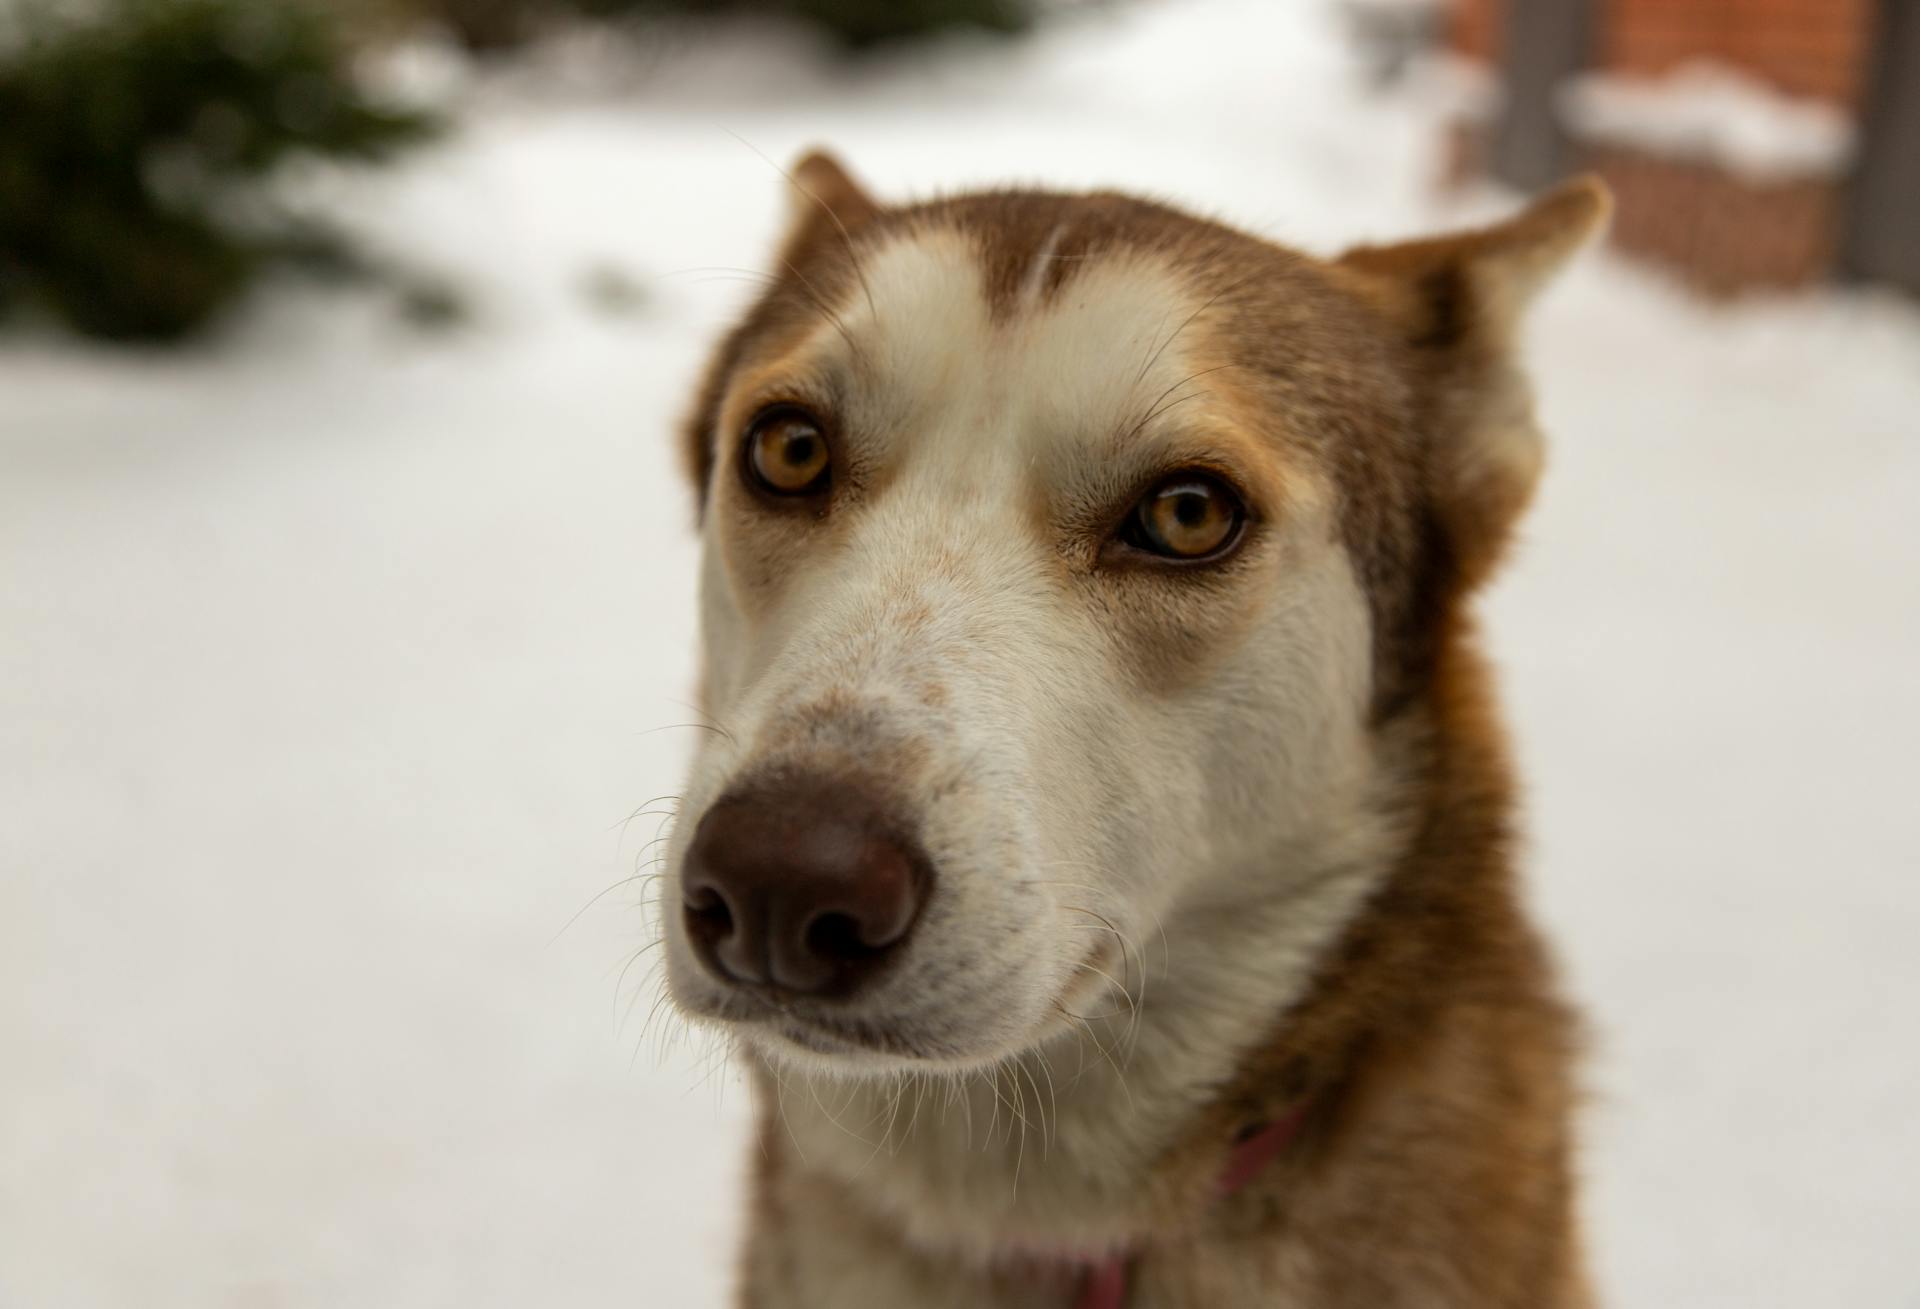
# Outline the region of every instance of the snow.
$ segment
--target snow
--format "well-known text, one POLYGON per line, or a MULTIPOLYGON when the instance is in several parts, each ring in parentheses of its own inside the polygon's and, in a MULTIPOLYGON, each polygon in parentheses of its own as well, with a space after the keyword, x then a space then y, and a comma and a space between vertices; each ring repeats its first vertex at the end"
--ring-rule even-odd
POLYGON ((1557 108, 1571 130, 1584 139, 1714 164, 1759 183, 1841 176, 1852 159, 1855 143, 1852 122, 1840 107, 1822 100, 1792 97, 1735 68, 1710 61, 1692 61, 1656 78, 1594 72, 1570 80, 1561 90, 1557 108))
MULTIPOLYGON (((873 71, 847 71, 766 32, 661 47, 618 94, 478 92, 463 134, 393 175, 302 182, 389 250, 457 275, 476 291, 478 321, 449 337, 410 336, 374 301, 279 289, 204 349, 144 357, 16 336, 0 347, 0 1256, 4 1309, 203 1306, 721 1306, 729 1275, 748 1109, 740 1086, 651 1012, 638 885, 658 816, 620 821, 678 785, 690 718, 693 545, 669 435, 704 347, 765 254, 782 207, 772 160, 827 139, 890 195, 1003 179, 1141 187, 1317 249, 1431 226, 1432 122, 1407 103, 1365 100, 1320 11, 1253 0, 1123 8, 1010 49, 967 45, 873 71), (628 268, 650 295, 629 315, 600 313, 579 292, 594 267, 628 268)), ((1531 795, 1533 894, 1595 1028, 1585 1163, 1593 1257, 1608 1303, 1715 1307, 1912 1304, 1920 1061, 1910 1034, 1920 970, 1914 755, 1920 651, 1920 313, 1862 293, 1708 310, 1610 257, 1589 257, 1542 305, 1529 338, 1554 460, 1520 552, 1486 609, 1531 795)))
POLYGON ((1485 61, 1469 58, 1447 51, 1424 54, 1411 66, 1407 96, 1418 101, 1430 112, 1443 120, 1463 119, 1469 122, 1486 122, 1496 117, 1504 105, 1504 87, 1485 61))

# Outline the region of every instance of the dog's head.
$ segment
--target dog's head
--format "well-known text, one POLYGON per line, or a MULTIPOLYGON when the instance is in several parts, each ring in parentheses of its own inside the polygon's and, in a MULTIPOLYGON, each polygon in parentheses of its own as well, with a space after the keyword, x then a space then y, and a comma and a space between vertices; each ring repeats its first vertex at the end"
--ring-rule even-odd
POLYGON ((667 857, 668 979, 683 1010, 733 1027, 764 1053, 844 1070, 977 1067, 1052 1038, 1124 964, 1122 947, 1193 915, 1227 914, 1291 893, 1349 846, 1375 786, 1377 736, 1422 698, 1454 603, 1491 568, 1537 477, 1541 444, 1511 352, 1517 316, 1534 289, 1603 222, 1606 195, 1591 181, 1562 187, 1509 224, 1319 261, 1158 205, 1116 195, 984 194, 896 208, 876 203, 827 157, 810 155, 794 171, 795 217, 765 294, 717 352, 687 429, 703 532, 704 708, 717 727, 697 756, 667 857))

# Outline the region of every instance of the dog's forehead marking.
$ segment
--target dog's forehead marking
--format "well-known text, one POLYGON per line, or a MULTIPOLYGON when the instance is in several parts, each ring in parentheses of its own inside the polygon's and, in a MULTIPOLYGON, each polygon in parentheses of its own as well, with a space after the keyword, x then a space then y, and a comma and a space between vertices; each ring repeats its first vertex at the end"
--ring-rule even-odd
POLYGON ((860 352, 872 374, 860 380, 872 403, 895 414, 912 413, 913 437, 935 428, 967 434, 982 444, 1012 441, 1031 457, 1062 442, 1081 444, 1117 436, 1158 398, 1178 389, 1195 373, 1194 355, 1204 336, 1196 329, 1197 296, 1162 259, 1138 251, 1118 249, 1085 257, 1065 280, 1048 276, 1068 225, 1061 222, 1037 246, 1011 313, 993 305, 978 237, 952 228, 911 232, 863 253, 864 285, 838 311, 852 346, 829 324, 816 337, 817 349, 860 352))
POLYGON ((1054 224, 1035 252, 1022 282, 1017 304, 1021 310, 1028 310, 1039 302, 1043 296, 1053 260, 1069 224, 1064 221, 1054 224))

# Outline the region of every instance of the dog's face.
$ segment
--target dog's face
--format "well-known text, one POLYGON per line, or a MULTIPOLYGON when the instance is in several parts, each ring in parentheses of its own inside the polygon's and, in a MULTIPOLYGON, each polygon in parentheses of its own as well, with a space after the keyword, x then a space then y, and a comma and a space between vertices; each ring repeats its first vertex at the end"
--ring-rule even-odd
POLYGON ((702 744, 667 855, 669 984, 685 1012, 726 1023, 767 1055, 845 1071, 978 1067, 1069 1030, 1168 925, 1286 894, 1339 858, 1380 798, 1375 733, 1419 697, 1438 599, 1484 572, 1533 481, 1538 443, 1504 354, 1507 323, 1525 287, 1594 224, 1600 203, 1591 190, 1565 193, 1509 227, 1444 244, 1364 251, 1327 265, 1162 208, 1113 196, 999 195, 884 210, 818 155, 799 169, 800 213, 771 290, 719 352, 690 428, 703 525, 704 708, 718 729, 702 744))

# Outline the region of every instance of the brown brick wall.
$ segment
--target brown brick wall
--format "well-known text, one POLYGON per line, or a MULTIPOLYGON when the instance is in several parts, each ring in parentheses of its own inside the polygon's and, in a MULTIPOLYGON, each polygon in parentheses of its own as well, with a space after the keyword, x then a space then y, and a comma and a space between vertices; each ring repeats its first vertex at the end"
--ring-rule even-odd
MULTIPOLYGON (((1609 241, 1616 250, 1659 267, 1693 289, 1716 299, 1750 292, 1794 290, 1824 280, 1832 273, 1844 191, 1837 180, 1752 183, 1704 162, 1659 157, 1628 149, 1594 146, 1583 150, 1577 166, 1600 173, 1614 192, 1616 208, 1609 241)), ((1469 184, 1485 175, 1489 126, 1480 122, 1457 121, 1449 125, 1444 141, 1442 186, 1469 184)))
POLYGON ((1662 158, 1628 150, 1594 148, 1585 161, 1613 187, 1617 202, 1612 237, 1615 248, 1662 266, 1707 295, 1728 296, 1745 291, 1795 289, 1824 279, 1832 269, 1841 197, 1839 183, 1829 180, 1754 183, 1706 163, 1662 158))
MULTIPOLYGON (((1600 16, 1596 36, 1597 62, 1604 69, 1654 76, 1693 59, 1712 59, 1740 67, 1787 93, 1852 104, 1862 95, 1875 21, 1876 0, 1594 0, 1600 16)), ((1501 34, 1506 6, 1526 0, 1452 0, 1451 46, 1457 54, 1497 63, 1502 51, 1501 34)))
POLYGON ((1493 64, 1498 62, 1502 49, 1500 40, 1504 0, 1453 0, 1449 43, 1455 54, 1493 64))
MULTIPOLYGON (((1796 288, 1827 278, 1833 267, 1845 192, 1839 179, 1751 182, 1709 163, 1589 142, 1580 163, 1602 174, 1618 200, 1612 238, 1615 248, 1658 265, 1709 296, 1796 288)), ((1855 104, 1864 92, 1876 0, 1595 0, 1601 14, 1596 61, 1605 70, 1655 76, 1693 59, 1709 59, 1737 66, 1789 94, 1855 104)), ((1525 0, 1454 0, 1453 50, 1498 64, 1505 7, 1525 0)), ((1445 172, 1455 182, 1482 175, 1488 159, 1488 125, 1461 121, 1452 125, 1446 144, 1445 172)))
POLYGON ((1691 59, 1713 59, 1740 67, 1787 93, 1851 104, 1861 95, 1874 17, 1874 0, 1603 0, 1599 50, 1603 69, 1655 76, 1691 59))

